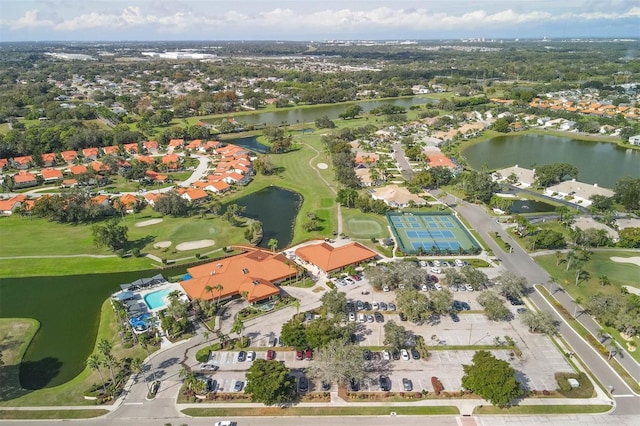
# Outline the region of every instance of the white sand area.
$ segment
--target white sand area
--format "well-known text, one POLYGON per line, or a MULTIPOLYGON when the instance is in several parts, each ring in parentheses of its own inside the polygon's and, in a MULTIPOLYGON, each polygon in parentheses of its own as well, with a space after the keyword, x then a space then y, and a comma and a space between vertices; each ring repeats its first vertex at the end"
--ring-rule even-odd
POLYGON ((638 266, 640 266, 640 257, 611 257, 610 260, 614 262, 621 263, 629 263, 634 264, 638 266))
POLYGON ((136 223, 135 226, 136 227, 143 227, 152 225, 160 223, 164 220, 160 218, 157 219, 152 219, 136 223))
POLYGON ((157 249, 166 248, 170 247, 172 244, 172 242, 170 241, 159 241, 152 246, 157 249))
POLYGON ((323 170, 328 168, 328 165, 325 163, 318 163, 317 166, 318 169, 322 169, 323 170))
POLYGON ((176 246, 176 249, 180 251, 190 250, 208 247, 215 245, 215 240, 204 239, 206 240, 200 240, 181 243, 176 246))

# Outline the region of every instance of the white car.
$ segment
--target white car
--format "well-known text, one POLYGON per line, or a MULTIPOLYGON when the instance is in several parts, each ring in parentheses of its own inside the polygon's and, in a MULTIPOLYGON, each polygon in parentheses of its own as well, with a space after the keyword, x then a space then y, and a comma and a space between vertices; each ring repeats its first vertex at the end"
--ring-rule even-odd
POLYGON ((455 259, 455 261, 454 262, 457 267, 462 267, 464 266, 464 262, 459 259, 455 259))
POLYGON ((378 302, 374 301, 372 303, 372 309, 377 310, 379 309, 379 305, 378 302))
POLYGON ((250 362, 254 361, 256 358, 256 353, 253 351, 248 351, 247 354, 246 360, 250 362))
POLYGON ((442 271, 439 267, 431 267, 430 270, 433 273, 439 274, 443 272, 442 271))
POLYGON ((410 360, 410 356, 408 351, 405 349, 401 349, 401 359, 404 361, 408 361, 410 360))
POLYGON ((349 315, 349 321, 353 321, 352 322, 356 320, 356 317, 354 312, 350 312, 349 315))
POLYGON ((391 356, 389 352, 390 351, 384 350, 382 354, 383 356, 383 360, 385 360, 387 361, 391 359, 391 356))
POLYGON ((475 290, 474 289, 472 285, 470 284, 465 284, 465 286, 466 290, 471 292, 475 290))
POLYGON ((214 426, 234 426, 234 422, 230 421, 217 421, 219 422, 215 422, 214 426))
POLYGON ((439 267, 441 266, 441 262, 439 260, 435 260, 434 259, 433 264, 435 267, 439 267))
POLYGON ((428 291, 429 289, 427 284, 424 284, 421 286, 421 290, 424 291, 428 291))
POLYGON ((435 283, 434 285, 435 289, 439 291, 442 290, 442 286, 438 283, 435 283))
POLYGON ((344 280, 347 284, 351 285, 355 283, 355 282, 351 277, 348 277, 344 278, 344 280))
POLYGON ((360 313, 362 314, 358 314, 358 322, 362 323, 366 322, 366 318, 364 314, 360 313))
POLYGON ((383 292, 389 292, 390 290, 389 286, 385 285, 383 288, 383 292))

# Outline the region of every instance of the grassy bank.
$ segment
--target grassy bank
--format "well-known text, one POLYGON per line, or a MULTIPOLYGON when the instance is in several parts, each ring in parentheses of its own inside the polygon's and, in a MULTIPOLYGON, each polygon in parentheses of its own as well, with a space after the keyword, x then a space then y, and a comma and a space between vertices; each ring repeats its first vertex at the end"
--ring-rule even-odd
POLYGON ((493 415, 497 414, 504 415, 541 414, 584 414, 605 413, 611 411, 613 406, 607 405, 520 405, 507 408, 501 408, 493 406, 481 406, 474 409, 473 414, 480 415, 493 415))
POLYGON ((64 420, 93 418, 105 415, 109 413, 109 411, 104 409, 88 409, 66 410, 63 409, 59 410, 0 410, 0 418, 5 420, 14 419, 18 420, 21 419, 28 420, 26 419, 37 420, 57 419, 64 420))

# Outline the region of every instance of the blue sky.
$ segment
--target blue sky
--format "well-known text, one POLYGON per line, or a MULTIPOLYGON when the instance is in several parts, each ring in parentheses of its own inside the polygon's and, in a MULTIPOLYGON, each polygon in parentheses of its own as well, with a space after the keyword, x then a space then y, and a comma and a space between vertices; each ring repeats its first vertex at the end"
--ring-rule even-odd
POLYGON ((636 0, 421 0, 323 0, 234 0, 0 0, 0 41, 91 40, 313 40, 350 39, 415 39, 476 38, 640 37, 640 3, 636 0))

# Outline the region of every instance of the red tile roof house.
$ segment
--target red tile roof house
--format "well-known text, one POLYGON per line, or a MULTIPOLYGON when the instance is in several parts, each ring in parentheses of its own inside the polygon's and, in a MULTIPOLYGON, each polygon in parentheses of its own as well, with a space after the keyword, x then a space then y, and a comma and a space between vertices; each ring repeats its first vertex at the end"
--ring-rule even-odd
POLYGON ((159 145, 157 141, 144 141, 143 144, 144 149, 148 152, 148 153, 153 154, 157 153, 159 149, 159 145))
POLYGON ((92 162, 91 162, 90 166, 94 171, 99 173, 102 172, 109 172, 111 171, 110 167, 103 163, 98 161, 94 161, 92 162))
POLYGON ((200 151, 202 146, 202 140, 198 139, 192 141, 186 145, 185 149, 192 150, 196 150, 200 151))
POLYGON ((14 188, 22 188, 34 186, 38 186, 37 176, 31 173, 22 171, 17 174, 13 176, 14 188))
POLYGON ((198 189, 187 189, 180 195, 185 199, 193 203, 198 203, 206 201, 208 198, 208 194, 204 190, 198 189))
POLYGON ((69 172, 75 176, 81 175, 84 174, 88 172, 88 168, 86 166, 82 165, 75 165, 77 166, 73 166, 69 167, 69 172))
POLYGON ((174 154, 169 154, 162 157, 162 164, 166 165, 169 170, 175 170, 179 169, 180 165, 180 158, 178 155, 174 154))
POLYGON ((56 164, 56 154, 54 153, 45 153, 44 155, 43 153, 41 157, 42 161, 42 166, 45 167, 50 167, 56 164))
POLYGON ((355 242, 341 246, 335 247, 325 242, 318 244, 311 244, 298 248, 295 252, 296 256, 306 262, 313 264, 321 270, 328 273, 333 271, 337 271, 350 265, 358 264, 376 258, 378 254, 357 242, 355 242))
POLYGON ((74 187, 78 185, 78 183, 76 179, 64 179, 61 184, 61 188, 70 188, 74 187))
POLYGON ((154 193, 148 192, 144 194, 144 198, 147 203, 148 204, 153 207, 158 199, 165 195, 161 193, 154 193))
POLYGON ((13 197, 6 200, 0 200, 0 215, 10 215, 14 213, 16 209, 22 205, 26 200, 26 196, 21 194, 13 197))
POLYGON ((136 157, 136 159, 138 162, 146 164, 151 165, 155 164, 155 160, 153 157, 142 155, 140 155, 136 157))
POLYGON ((180 139, 171 139, 168 144, 168 149, 171 153, 174 150, 182 148, 184 145, 184 140, 180 139))
POLYGON ((222 181, 209 181, 204 189, 215 193, 221 193, 229 189, 230 185, 222 181))
POLYGON ((77 158, 78 156, 77 152, 72 150, 68 150, 70 151, 65 151, 61 152, 61 155, 64 161, 69 164, 73 163, 77 158))
POLYGON ((168 179, 168 176, 166 175, 159 174, 159 173, 152 170, 147 170, 145 173, 145 177, 156 182, 163 183, 168 179))
POLYGON ((15 168, 21 170, 25 170, 32 166, 33 159, 32 161, 32 156, 23 156, 21 157, 16 157, 12 159, 12 163, 15 168))
POLYGON ((135 143, 124 144, 124 149, 127 153, 134 154, 138 153, 138 144, 137 142, 135 143))
POLYGON ((199 299, 208 300, 222 300, 246 294, 247 301, 252 304, 279 295, 280 290, 277 284, 296 275, 296 269, 285 256, 279 253, 272 253, 258 249, 254 249, 247 252, 187 269, 190 279, 182 281, 180 284, 191 300, 199 299), (207 287, 215 288, 221 284, 221 290, 207 291, 207 287))
POLYGON ((136 205, 140 202, 139 201, 134 195, 130 194, 123 194, 119 199, 119 203, 125 207, 126 214, 127 213, 133 213, 135 210, 136 205))
POLYGON ((9 160, 7 159, 0 159, 0 171, 2 171, 8 168, 9 160))
POLYGON ((99 156, 99 149, 94 147, 92 148, 86 148, 82 150, 82 153, 86 162, 97 160, 99 156))
POLYGON ((116 156, 119 154, 120 148, 116 145, 110 145, 112 146, 107 146, 102 148, 104 153, 107 155, 116 156))
POLYGON ((56 182, 63 179, 63 174, 60 170, 52 168, 44 168, 46 169, 42 169, 41 174, 44 181, 46 183, 56 182))

